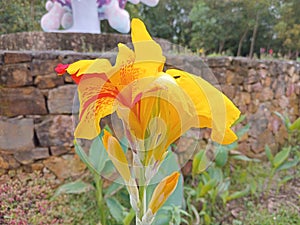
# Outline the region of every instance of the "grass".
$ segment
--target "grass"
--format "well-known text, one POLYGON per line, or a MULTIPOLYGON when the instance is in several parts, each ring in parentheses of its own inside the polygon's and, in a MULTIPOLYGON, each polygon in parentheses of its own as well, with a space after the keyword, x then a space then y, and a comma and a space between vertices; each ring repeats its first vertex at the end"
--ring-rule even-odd
MULTIPOLYGON (((72 194, 59 196, 52 201, 50 200, 54 193, 57 186, 57 180, 53 177, 49 177, 41 173, 18 173, 11 176, 1 177, 0 182, 0 224, 6 225, 49 224, 75 224, 94 225, 99 224, 99 214, 93 191, 82 194, 72 194)), ((269 164, 265 162, 263 163, 239 164, 231 165, 230 169, 233 190, 238 190, 246 184, 256 180, 256 189, 252 189, 251 194, 245 197, 228 202, 224 207, 222 204, 215 206, 216 211, 211 224, 233 225, 287 225, 300 224, 300 179, 296 178, 290 181, 278 189, 278 184, 285 174, 280 174, 274 178, 272 188, 267 198, 264 191, 269 171, 269 164)), ((299 164, 295 171, 291 171, 299 174, 300 169, 299 164)), ((113 222, 107 224, 116 224, 113 222)), ((109 220, 114 221, 110 218, 109 220)))
POLYGON ((94 200, 93 192, 89 192, 85 194, 71 195, 62 195, 52 201, 50 200, 54 193, 57 184, 54 177, 48 177, 44 176, 40 173, 33 173, 29 174, 25 173, 19 173, 11 177, 1 177, 0 188, 0 224, 11 225, 24 225, 31 224, 35 225, 50 224, 97 224, 99 217, 97 210, 97 206, 94 200))
POLYGON ((299 214, 300 213, 295 210, 295 208, 286 204, 282 204, 281 206, 276 209, 276 211, 269 213, 271 212, 267 209, 266 209, 264 205, 254 205, 253 202, 248 202, 247 205, 247 213, 243 221, 235 220, 233 224, 239 225, 237 224, 259 225, 283 225, 287 224, 292 225, 299 225, 300 218, 299 214))
POLYGON ((288 225, 300 225, 300 178, 299 180, 300 165, 287 172, 293 174, 298 174, 298 178, 296 175, 292 180, 282 185, 280 182, 286 177, 286 173, 280 173, 275 176, 272 182, 270 191, 266 194, 266 189, 270 172, 271 170, 269 163, 264 162, 262 163, 251 163, 248 165, 243 167, 240 165, 235 168, 235 171, 232 176, 232 181, 233 188, 238 188, 244 184, 248 183, 252 187, 251 194, 241 199, 237 199, 236 201, 230 202, 224 210, 226 211, 231 210, 231 218, 229 219, 230 223, 224 223, 227 225, 231 224, 238 225, 288 225))

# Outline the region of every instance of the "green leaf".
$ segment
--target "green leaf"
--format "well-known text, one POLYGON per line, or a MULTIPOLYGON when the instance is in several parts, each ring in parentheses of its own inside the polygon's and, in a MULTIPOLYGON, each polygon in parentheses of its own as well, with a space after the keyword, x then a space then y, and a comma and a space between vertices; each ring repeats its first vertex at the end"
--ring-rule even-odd
POLYGON ((239 115, 241 116, 236 120, 232 126, 234 126, 240 123, 245 120, 246 116, 244 113, 243 115, 239 115))
POLYGON ((108 177, 112 175, 116 170, 111 160, 107 161, 106 161, 105 165, 102 171, 102 175, 105 177, 108 177))
MULTIPOLYGON (((169 151, 167 156, 160 167, 157 173, 152 179, 150 183, 153 183, 147 187, 147 202, 149 203, 150 200, 153 192, 158 183, 164 178, 169 175, 175 171, 180 171, 180 168, 177 162, 177 158, 176 154, 171 151, 169 151)), ((174 191, 169 197, 163 206, 174 206, 182 208, 184 204, 183 185, 183 177, 184 176, 180 175, 179 180, 176 187, 174 191)), ((170 220, 172 219, 170 214, 162 207, 156 214, 155 219, 153 223, 153 225, 162 225, 169 224, 170 220)))
POLYGON ((245 155, 237 154, 239 155, 232 155, 230 158, 238 160, 247 161, 261 162, 260 161, 259 159, 251 158, 250 158, 245 155))
POLYGON ((209 191, 215 187, 216 187, 217 183, 217 179, 212 179, 209 181, 205 185, 204 184, 200 190, 199 195, 197 196, 201 197, 205 196, 209 191))
POLYGON ((195 176, 196 174, 200 174, 205 171, 209 164, 209 162, 208 158, 207 158, 204 150, 202 150, 198 152, 194 157, 192 165, 192 175, 195 176))
POLYGON ((293 175, 288 175, 290 176, 286 176, 279 182, 279 186, 280 186, 295 178, 293 175))
POLYGON ((291 123, 288 117, 286 116, 284 116, 278 112, 274 112, 275 114, 276 115, 281 119, 285 126, 287 130, 290 130, 290 127, 291 123))
POLYGON ((299 130, 300 132, 300 116, 298 119, 293 122, 290 126, 290 130, 292 131, 299 130))
POLYGON ((100 135, 96 137, 93 141, 89 151, 89 159, 91 163, 95 169, 100 174, 102 171, 104 167, 106 162, 109 161, 109 158, 104 146, 102 142, 102 136, 100 133, 100 135))
POLYGON ((238 138, 242 138, 249 130, 250 128, 250 124, 248 124, 246 125, 240 129, 236 131, 236 136, 237 134, 238 138))
POLYGON ((93 187, 91 184, 84 182, 81 180, 76 180, 78 181, 71 182, 60 186, 56 191, 52 199, 56 198, 58 195, 65 194, 77 194, 86 192, 94 188, 93 187))
POLYGON ((115 220, 119 223, 122 223, 123 220, 125 215, 125 209, 116 198, 110 197, 111 198, 106 198, 106 203, 109 209, 111 214, 115 220))
POLYGON ((265 152, 268 159, 271 163, 273 166, 273 162, 274 158, 271 152, 271 150, 268 145, 265 145, 265 152))
POLYGON ((225 179, 224 182, 220 183, 218 186, 218 193, 223 193, 229 190, 230 182, 230 180, 229 179, 225 179))
POLYGON ((205 213, 204 218, 205 225, 210 225, 211 223, 211 218, 207 213, 206 215, 205 213))
POLYGON ((219 148, 216 156, 215 161, 216 166, 221 167, 225 166, 228 160, 228 153, 227 149, 223 148, 219 148))
POLYGON ((217 180, 219 183, 222 182, 223 182, 223 176, 224 178, 223 174, 222 169, 218 167, 211 166, 208 170, 210 179, 214 179, 213 178, 217 180))
POLYGON ((280 152, 275 155, 273 163, 274 168, 277 169, 288 157, 290 152, 290 148, 284 148, 284 149, 280 151, 280 152))
POLYGON ((250 190, 250 188, 248 185, 245 190, 244 188, 244 190, 235 192, 227 197, 226 200, 229 201, 243 197, 249 194, 250 190))
POLYGON ((124 185, 118 182, 114 182, 110 184, 109 187, 108 187, 104 190, 105 194, 105 196, 109 196, 114 194, 112 193, 114 193, 122 188, 124 185))
POLYGON ((280 165, 276 170, 276 172, 284 170, 286 170, 290 169, 294 167, 299 163, 299 159, 297 158, 295 158, 295 159, 291 161, 287 161, 280 165))
POLYGON ((132 207, 129 212, 129 214, 128 212, 126 216, 123 220, 123 225, 130 225, 132 220, 135 218, 135 212, 132 207))
POLYGON ((78 143, 74 140, 75 151, 80 158, 83 162, 88 168, 91 172, 92 174, 100 176, 100 174, 94 166, 92 162, 91 162, 89 158, 81 147, 78 143))
POLYGON ((257 192, 258 186, 256 181, 254 180, 256 179, 251 179, 250 182, 250 186, 251 194, 256 194, 257 192))

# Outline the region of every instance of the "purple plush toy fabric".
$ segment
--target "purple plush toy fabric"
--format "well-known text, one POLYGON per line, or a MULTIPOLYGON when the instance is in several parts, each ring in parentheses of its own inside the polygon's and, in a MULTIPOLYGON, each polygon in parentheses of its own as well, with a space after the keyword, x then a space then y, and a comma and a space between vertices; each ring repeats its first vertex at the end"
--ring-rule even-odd
MULTIPOLYGON (((61 4, 62 6, 66 6, 70 8, 70 9, 72 8, 71 5, 71 0, 52 0, 52 2, 57 2, 61 4)), ((97 1, 98 8, 100 8, 104 5, 110 4, 111 0, 97 0, 96 3, 97 1)), ((120 8, 124 9, 126 5, 127 1, 128 0, 118 0, 119 2, 119 4, 120 8)))

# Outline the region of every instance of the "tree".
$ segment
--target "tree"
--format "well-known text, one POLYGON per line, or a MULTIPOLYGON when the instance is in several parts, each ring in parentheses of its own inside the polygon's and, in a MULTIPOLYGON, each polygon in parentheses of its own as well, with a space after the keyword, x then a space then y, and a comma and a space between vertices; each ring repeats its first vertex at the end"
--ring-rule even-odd
POLYGON ((9 33, 26 31, 41 30, 40 25, 40 20, 42 16, 46 11, 45 7, 45 0, 42 1, 38 0, 32 0, 28 1, 24 0, 16 0, 12 1, 0 1, 0 34, 4 34, 9 33))
POLYGON ((190 14, 190 18, 193 25, 192 34, 192 46, 196 48, 205 48, 208 53, 216 52, 218 53, 227 52, 238 55, 247 55, 253 58, 254 52, 259 53, 259 48, 257 43, 262 44, 265 42, 270 43, 272 40, 272 29, 275 19, 274 9, 278 0, 198 0, 190 14))
POLYGON ((274 28, 275 32, 279 39, 281 39, 284 48, 280 50, 284 53, 282 54, 287 54, 287 57, 296 59, 299 55, 300 45, 300 17, 299 19, 300 11, 300 2, 297 0, 289 0, 285 1, 282 1, 280 7, 280 18, 274 28))
POLYGON ((174 43, 184 45, 188 45, 190 39, 190 35, 191 28, 190 21, 188 15, 194 4, 195 0, 184 1, 180 0, 161 0, 156 7, 149 7, 143 4, 135 5, 127 4, 126 8, 129 12, 132 17, 136 17, 141 19, 144 21, 152 36, 163 38, 168 40, 174 43))
POLYGON ((221 53, 225 50, 233 52, 233 47, 225 44, 230 43, 237 39, 240 35, 239 34, 241 25, 239 23, 239 18, 240 14, 238 9, 235 6, 235 2, 226 0, 199 0, 194 6, 190 14, 190 18, 192 22, 192 40, 191 44, 193 48, 204 48, 208 52, 216 52, 221 53))

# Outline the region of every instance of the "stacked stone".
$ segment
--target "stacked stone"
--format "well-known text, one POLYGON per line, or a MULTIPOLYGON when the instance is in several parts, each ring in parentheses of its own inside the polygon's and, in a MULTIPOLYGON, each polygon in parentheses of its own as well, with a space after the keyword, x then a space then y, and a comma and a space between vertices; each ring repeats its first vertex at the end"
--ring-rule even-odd
MULTIPOLYGON (((264 148, 266 144, 270 146, 273 151, 278 150, 287 140, 287 132, 285 127, 278 116, 273 113, 276 112, 288 115, 292 122, 300 116, 300 62, 279 60, 262 60, 243 58, 223 57, 205 58, 201 64, 198 57, 188 56, 169 56, 167 63, 170 65, 178 65, 177 67, 194 73, 203 77, 213 83, 232 100, 246 117, 242 125, 235 127, 238 129, 243 125, 249 123, 251 127, 249 131, 239 142, 238 150, 251 157, 257 157, 259 158, 264 156, 264 148)), ((209 136, 205 131, 202 136, 205 138, 209 136)))
MULTIPOLYGON (((46 167, 55 173, 58 177, 64 178, 80 171, 84 168, 79 162, 78 158, 73 157, 73 129, 72 112, 73 100, 76 90, 76 86, 68 76, 58 77, 53 70, 58 63, 70 63, 80 59, 97 58, 107 58, 112 61, 116 53, 78 53, 70 51, 2 51, 0 55, 0 174, 9 169, 15 169, 23 165, 31 169, 36 169, 40 170, 46 167)), ((239 108, 247 116, 244 124, 248 123, 252 126, 249 131, 240 141, 238 149, 249 156, 260 157, 263 153, 265 144, 276 150, 286 141, 287 133, 283 125, 274 112, 287 113, 292 121, 300 116, 300 63, 295 61, 263 60, 251 60, 244 58, 235 58, 227 57, 200 59, 199 57, 190 55, 168 55, 166 67, 176 67, 203 77, 223 91, 239 108)), ((179 154, 185 154, 195 142, 183 138, 178 150, 179 154)), ((209 138, 209 130, 200 133, 204 139, 209 138)), ((206 142, 200 141, 203 146, 206 142)))
MULTIPOLYGON (((68 156, 73 151, 73 131, 74 125, 72 119, 72 113, 73 101, 76 90, 76 86, 72 81, 69 76, 61 77, 57 76, 54 69, 57 64, 62 62, 67 63, 75 61, 82 57, 75 53, 66 55, 58 53, 36 52, 23 52, 7 51, 0 53, 1 64, 0 71, 0 174, 9 169, 15 169, 23 165, 34 170, 40 170, 46 167, 60 176, 64 178, 70 176, 69 172, 74 174, 78 169, 78 163, 74 164, 74 160, 77 161, 80 159, 68 156), (75 167, 69 170, 68 167, 75 167), (66 155, 62 157, 57 157, 61 155, 66 155)), ((86 57, 96 58, 91 55, 86 57)))

